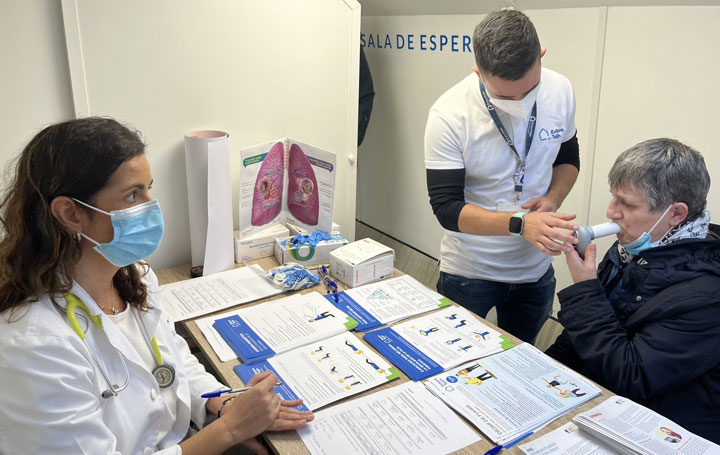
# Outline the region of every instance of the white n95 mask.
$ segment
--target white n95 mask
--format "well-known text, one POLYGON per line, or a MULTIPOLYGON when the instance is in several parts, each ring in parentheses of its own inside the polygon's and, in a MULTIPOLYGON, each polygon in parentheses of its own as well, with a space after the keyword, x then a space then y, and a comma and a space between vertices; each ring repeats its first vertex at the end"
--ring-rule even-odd
POLYGON ((532 109, 537 99, 540 87, 540 82, 521 100, 513 100, 490 98, 490 101, 494 107, 508 114, 513 117, 518 118, 522 120, 526 120, 532 111, 532 109))
POLYGON ((110 216, 114 233, 112 241, 108 243, 100 243, 82 233, 79 234, 96 245, 94 249, 114 266, 123 267, 145 259, 157 249, 163 236, 164 228, 164 223, 158 200, 149 201, 126 209, 107 212, 73 198, 77 202, 103 214, 110 216))

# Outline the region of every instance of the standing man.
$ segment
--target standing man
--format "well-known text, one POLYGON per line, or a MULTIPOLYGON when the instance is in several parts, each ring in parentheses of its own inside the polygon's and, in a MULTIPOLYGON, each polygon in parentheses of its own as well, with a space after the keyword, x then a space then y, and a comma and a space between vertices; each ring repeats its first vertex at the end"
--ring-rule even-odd
POLYGON ((442 241, 439 292, 480 316, 485 316, 493 306, 497 307, 499 326, 527 342, 533 342, 552 309, 555 281, 551 258, 570 248, 561 242, 576 243, 576 239, 567 230, 577 230, 577 225, 570 222, 576 216, 556 213, 575 182, 579 169, 579 151, 574 120, 575 102, 570 82, 562 75, 541 66, 542 50, 535 29, 528 17, 519 11, 510 10, 491 13, 474 30, 473 41, 476 65, 473 72, 441 96, 430 110, 425 135, 425 162, 430 203, 446 234, 442 241))

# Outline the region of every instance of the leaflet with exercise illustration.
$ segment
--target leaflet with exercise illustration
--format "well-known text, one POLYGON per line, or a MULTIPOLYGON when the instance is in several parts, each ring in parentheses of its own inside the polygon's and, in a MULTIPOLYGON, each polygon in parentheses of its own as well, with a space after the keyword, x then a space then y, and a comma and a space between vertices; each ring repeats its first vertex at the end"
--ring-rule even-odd
POLYGON ((408 275, 398 277, 346 290, 341 293, 325 296, 338 308, 358 321, 357 331, 366 331, 410 317, 453 304, 450 300, 430 289, 408 275))
POLYGON ((313 421, 298 430, 300 436, 312 455, 393 455, 444 454, 453 453, 480 440, 479 436, 453 412, 419 383, 407 382, 317 412, 313 421))
POLYGON ((335 307, 319 293, 311 292, 306 294, 297 294, 277 300, 266 302, 247 308, 241 309, 226 317, 216 320, 213 326, 224 340, 244 363, 253 363, 269 358, 276 354, 319 341, 355 328, 357 322, 335 307))
POLYGON ((307 410, 314 410, 331 403, 399 378, 399 372, 384 359, 373 351, 353 334, 346 332, 339 335, 277 355, 265 361, 249 365, 239 365, 234 368, 237 375, 246 383, 256 374, 269 369, 278 376, 283 385, 275 389, 283 400, 293 400, 301 397, 304 401, 300 409, 307 410))
POLYGON ((455 366, 511 348, 514 344, 508 337, 489 327, 467 310, 461 307, 448 307, 421 317, 367 333, 364 338, 384 356, 414 380, 425 379, 455 366))
POLYGON ((573 419, 580 428, 596 438, 616 452, 623 454, 656 455, 720 455, 720 446, 692 433, 674 422, 655 412, 624 397, 612 396, 599 405, 590 410, 579 414, 573 419))
POLYGON ((425 383, 426 387, 467 419, 496 444, 504 445, 540 428, 598 395, 601 390, 579 374, 556 362, 530 344, 524 343, 513 348, 437 375, 425 383))

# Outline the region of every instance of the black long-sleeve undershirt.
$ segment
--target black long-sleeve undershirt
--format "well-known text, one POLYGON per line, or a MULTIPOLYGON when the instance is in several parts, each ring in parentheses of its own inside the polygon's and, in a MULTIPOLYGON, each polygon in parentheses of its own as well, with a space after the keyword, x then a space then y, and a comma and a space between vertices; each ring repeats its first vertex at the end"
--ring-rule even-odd
MULTIPOLYGON (((464 195, 465 183, 465 169, 426 169, 426 177, 429 197, 432 208, 435 215, 443 228, 452 231, 459 232, 458 222, 460 213, 466 204, 464 195)), ((569 164, 580 170, 579 147, 576 133, 572 138, 561 144, 558 154, 554 162, 553 167, 563 164, 569 164)))

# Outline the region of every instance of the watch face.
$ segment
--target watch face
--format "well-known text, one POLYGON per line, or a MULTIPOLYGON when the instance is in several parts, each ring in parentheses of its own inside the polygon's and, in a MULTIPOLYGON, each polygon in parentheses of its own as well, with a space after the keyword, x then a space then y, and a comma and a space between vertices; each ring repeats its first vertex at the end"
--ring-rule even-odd
POLYGON ((523 219, 520 217, 514 216, 510 218, 509 225, 509 232, 514 234, 518 234, 522 233, 523 225, 523 219))

